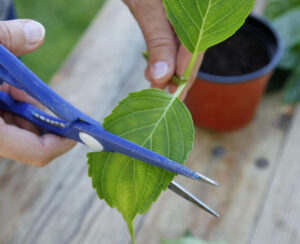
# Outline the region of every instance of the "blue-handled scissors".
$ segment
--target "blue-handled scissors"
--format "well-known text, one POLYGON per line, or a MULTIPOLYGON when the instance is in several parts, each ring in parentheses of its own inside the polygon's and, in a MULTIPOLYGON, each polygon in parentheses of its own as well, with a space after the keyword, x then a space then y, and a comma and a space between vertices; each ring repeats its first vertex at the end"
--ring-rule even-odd
MULTIPOLYGON (((36 125, 42 133, 51 133, 83 143, 96 151, 117 152, 144 162, 181 175, 208 183, 214 185, 218 184, 209 178, 167 158, 133 143, 106 131, 99 123, 73 106, 53 91, 31 71, 17 58, 7 50, 4 46, 0 44, 0 80, 4 81, 9 84, 25 92, 38 101, 54 113, 58 118, 54 117, 42 111, 33 105, 16 101, 6 93, 0 91, 0 109, 16 114, 26 119, 36 125)), ((180 187, 177 183, 173 182, 169 188, 182 195, 182 190, 179 191, 180 187)))

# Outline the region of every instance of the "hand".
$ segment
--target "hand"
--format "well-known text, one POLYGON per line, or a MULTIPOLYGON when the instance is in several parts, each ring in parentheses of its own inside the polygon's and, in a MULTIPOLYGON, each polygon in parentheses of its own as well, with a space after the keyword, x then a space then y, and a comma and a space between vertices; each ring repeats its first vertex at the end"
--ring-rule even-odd
MULTIPOLYGON (((38 167, 42 167, 48 164, 51 160, 69 150, 76 144, 73 141, 50 134, 40 136, 37 128, 32 124, 24 119, 3 111, 0 111, 0 156, 12 159, 38 167)), ((45 34, 45 30, 43 26, 37 22, 30 20, 14 20, 12 21, 0 21, 0 42, 14 54, 20 56, 33 51, 40 47, 43 42, 45 34)), ((19 101, 30 103, 36 106, 41 107, 39 103, 25 93, 4 83, 0 86, 0 90, 1 90, 9 94, 15 99, 19 101)))
MULTIPOLYGON (((177 86, 169 82, 172 75, 176 74, 182 76, 188 64, 192 54, 181 45, 178 40, 171 25, 167 19, 162 3, 162 0, 123 0, 127 5, 136 19, 143 33, 146 43, 149 56, 149 61, 145 71, 145 76, 151 83, 151 87, 163 89, 168 85, 171 93, 175 91, 177 86)), ((198 70, 202 61, 203 53, 201 53, 198 58, 187 86, 181 97, 183 99, 186 93, 193 83, 195 79, 198 70)))

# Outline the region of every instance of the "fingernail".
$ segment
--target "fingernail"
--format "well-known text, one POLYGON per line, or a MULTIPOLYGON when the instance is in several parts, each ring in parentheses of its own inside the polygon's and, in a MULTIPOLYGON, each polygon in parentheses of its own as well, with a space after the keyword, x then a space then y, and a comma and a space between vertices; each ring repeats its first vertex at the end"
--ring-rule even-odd
POLYGON ((153 65, 152 70, 152 75, 154 79, 158 79, 164 77, 168 72, 168 64, 166 62, 162 61, 158 62, 157 62, 153 65))
POLYGON ((29 44, 34 44, 40 41, 44 36, 45 30, 43 26, 39 23, 35 21, 29 21, 23 25, 23 29, 26 40, 29 44))

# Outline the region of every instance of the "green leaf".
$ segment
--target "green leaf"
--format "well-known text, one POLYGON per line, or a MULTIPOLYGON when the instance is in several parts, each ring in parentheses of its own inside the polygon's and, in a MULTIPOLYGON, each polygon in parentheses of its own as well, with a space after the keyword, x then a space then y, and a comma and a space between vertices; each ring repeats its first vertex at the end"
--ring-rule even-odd
MULTIPOLYGON (((119 102, 119 104, 108 117, 104 120, 103 127, 108 131, 169 158, 179 163, 183 164, 192 148, 193 143, 194 131, 192 120, 189 112, 183 103, 177 98, 161 90, 153 89, 148 89, 138 92, 130 93, 125 99, 119 102)), ((133 228, 132 222, 136 215, 145 213, 150 207, 153 201, 157 199, 163 189, 165 190, 174 177, 173 173, 169 172, 118 153, 97 152, 88 154, 89 175, 92 179, 92 185, 95 188, 100 199, 105 199, 108 205, 115 208, 120 211, 127 224, 133 240, 133 228)))
MULTIPOLYGON (((178 0, 163 0, 167 15, 181 41, 193 54, 189 64, 183 76, 179 78, 179 87, 173 96, 161 90, 151 89, 133 93, 123 100, 119 104, 105 120, 102 126, 108 131, 160 154, 177 162, 183 164, 192 148, 194 132, 193 124, 190 114, 182 102, 177 98, 186 85, 189 78, 198 53, 230 37, 244 22, 254 4, 254 0, 194 0, 190 1, 178 0)), ((152 202, 157 199, 162 190, 165 190, 173 178, 174 174, 117 153, 103 153, 88 153, 89 175, 100 199, 105 199, 109 206, 114 207, 120 212, 126 222, 133 242, 133 221, 136 215, 145 213, 151 206, 152 202)))
POLYGON ((285 13, 285 12, 290 10, 298 6, 300 6, 300 0, 269 0, 265 9, 265 13, 266 17, 271 18, 269 19, 274 19, 285 13))
POLYGON ((291 70, 297 67, 297 66, 300 62, 300 41, 297 45, 289 49, 286 49, 284 52, 279 64, 279 67, 283 69, 290 70, 291 70))
POLYGON ((276 18, 273 22, 276 29, 280 34, 285 48, 288 49, 294 46, 300 42, 299 20, 300 12, 300 7, 299 7, 287 12, 278 18, 276 18))
POLYGON ((250 12, 254 4, 254 0, 188 0, 190 1, 182 0, 163 0, 163 2, 167 16, 174 28, 181 42, 191 53, 198 53, 210 47, 223 41, 235 33, 243 24, 250 12))
POLYGON ((207 241, 199 239, 192 237, 184 237, 174 240, 163 240, 162 239, 161 244, 228 244, 227 242, 219 241, 207 241))
POLYGON ((287 12, 274 20, 273 23, 275 28, 279 33, 282 39, 285 51, 282 59, 279 66, 286 69, 295 67, 298 62, 300 58, 300 36, 299 25, 300 7, 299 7, 287 12))
POLYGON ((300 102, 300 63, 298 63, 298 65, 296 69, 295 70, 294 69, 292 74, 288 80, 286 85, 284 89, 284 93, 283 102, 286 103, 295 103, 300 102))

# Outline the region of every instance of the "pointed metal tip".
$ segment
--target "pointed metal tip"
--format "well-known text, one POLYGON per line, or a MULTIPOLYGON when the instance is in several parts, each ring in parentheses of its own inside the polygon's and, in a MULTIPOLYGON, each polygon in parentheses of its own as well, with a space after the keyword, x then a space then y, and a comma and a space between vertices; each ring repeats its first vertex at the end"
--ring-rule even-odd
POLYGON ((218 218, 221 216, 215 211, 207 205, 205 204, 200 200, 195 197, 193 197, 193 201, 195 205, 196 203, 196 205, 204 210, 209 213, 218 218))
POLYGON ((221 217, 220 216, 217 212, 213 211, 210 212, 210 213, 217 218, 221 217))
POLYGON ((197 179, 200 181, 202 181, 206 183, 210 184, 214 186, 217 186, 218 188, 219 184, 215 181, 200 173, 196 172, 196 173, 199 178, 197 179))
POLYGON ((221 216, 215 211, 203 203, 201 201, 201 206, 202 204, 201 208, 215 217, 218 218, 221 216))
POLYGON ((189 192, 176 182, 174 181, 173 181, 169 184, 168 188, 178 195, 191 202, 200 208, 206 211, 214 216, 218 218, 220 215, 199 199, 189 192))

